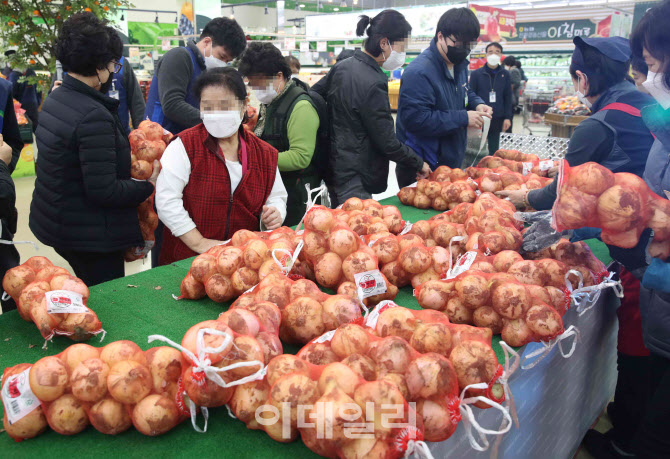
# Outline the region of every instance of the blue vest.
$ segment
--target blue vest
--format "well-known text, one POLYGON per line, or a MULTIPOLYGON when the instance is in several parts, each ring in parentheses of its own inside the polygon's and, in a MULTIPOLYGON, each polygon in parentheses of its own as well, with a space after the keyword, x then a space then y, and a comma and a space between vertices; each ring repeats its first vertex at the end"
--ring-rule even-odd
MULTIPOLYGON (((127 99, 127 92, 125 87, 123 84, 123 66, 120 72, 113 75, 113 81, 112 86, 106 95, 111 97, 110 93, 114 90, 118 92, 118 98, 119 102, 118 113, 120 120, 125 129, 127 135, 131 132, 130 124, 129 107, 127 99)), ((124 59, 123 55, 118 63, 124 64, 124 59)))
MULTIPOLYGON (((159 96, 158 79, 156 73, 151 82, 145 112, 145 117, 162 125, 162 127, 175 135, 188 128, 173 121, 166 117, 163 111, 159 96)), ((198 64, 196 56, 189 47, 184 48, 188 51, 192 62, 192 75, 186 90, 186 96, 185 101, 195 108, 199 108, 199 102, 195 96, 192 89, 195 81, 202 71, 198 64)))

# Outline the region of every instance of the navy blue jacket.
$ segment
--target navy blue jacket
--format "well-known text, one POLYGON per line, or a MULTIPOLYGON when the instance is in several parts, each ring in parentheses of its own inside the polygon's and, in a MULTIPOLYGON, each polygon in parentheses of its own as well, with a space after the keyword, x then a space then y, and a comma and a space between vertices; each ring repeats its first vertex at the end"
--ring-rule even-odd
POLYGON ((402 76, 400 89, 396 127, 398 140, 410 147, 430 165, 433 169, 439 165, 446 165, 455 169, 461 166, 464 158, 467 144, 467 132, 468 118, 466 110, 473 110, 485 102, 469 88, 467 75, 469 62, 465 61, 453 68, 453 78, 433 39, 428 48, 409 64, 402 76))
POLYGON ((512 85, 510 73, 500 65, 497 71, 492 70, 485 64, 483 67, 472 72, 470 76, 470 87, 473 92, 483 99, 486 104, 492 107, 493 111, 493 118, 512 120, 513 114, 513 104, 512 85), (489 94, 493 89, 496 94, 496 100, 493 104, 489 98, 489 94))

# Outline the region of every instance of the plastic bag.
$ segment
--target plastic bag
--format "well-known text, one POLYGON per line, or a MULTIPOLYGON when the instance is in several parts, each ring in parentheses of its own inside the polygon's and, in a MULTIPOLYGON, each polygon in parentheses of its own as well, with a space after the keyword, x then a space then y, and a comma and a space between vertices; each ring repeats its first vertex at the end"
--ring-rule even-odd
MULTIPOLYGON (((131 150, 131 178, 138 180, 148 180, 153 174, 154 160, 160 160, 167 145, 174 136, 159 124, 148 120, 143 120, 137 129, 130 132, 129 139, 131 150)), ((154 209, 155 190, 150 197, 138 206, 138 217, 143 238, 146 243, 142 246, 132 247, 126 250, 123 258, 128 262, 145 258, 155 244, 155 231, 158 225, 158 217, 154 209)))
POLYGON ((641 235, 645 228, 651 228, 654 232, 654 237, 648 248, 649 253, 652 257, 666 259, 670 256, 670 202, 651 191, 643 180, 634 174, 626 173, 613 173, 597 163, 589 162, 572 168, 564 160, 560 167, 560 175, 557 198, 552 209, 553 225, 557 231, 587 227, 602 228, 601 239, 607 244, 623 248, 634 248, 638 243, 641 235))
POLYGON ((283 342, 304 344, 328 331, 350 322, 362 322, 361 310, 355 291, 353 296, 340 294, 336 295, 329 295, 321 291, 315 283, 307 279, 292 280, 278 273, 272 273, 266 277, 252 290, 239 297, 231 306, 227 314, 239 308, 243 308, 271 318, 276 322, 276 329, 283 342), (276 315, 265 311, 268 306, 276 308, 276 315))
POLYGON ((181 352, 169 347, 157 347, 144 352, 134 342, 117 340, 100 349, 84 344, 74 344, 58 355, 44 357, 33 364, 21 364, 5 369, 2 384, 2 399, 4 410, 3 425, 8 434, 17 441, 34 437, 44 432, 47 426, 63 435, 75 435, 91 425, 103 434, 117 435, 133 426, 143 434, 153 436, 165 433, 188 417, 177 408, 184 400, 178 388, 183 366, 181 352))
POLYGON ((22 264, 7 271, 3 279, 3 287, 6 293, 14 299, 19 313, 24 320, 34 322, 43 338, 48 341, 55 335, 64 335, 75 341, 83 341, 104 331, 96 313, 86 306, 89 295, 89 289, 80 279, 71 275, 65 268, 55 267, 46 257, 32 257, 22 264))

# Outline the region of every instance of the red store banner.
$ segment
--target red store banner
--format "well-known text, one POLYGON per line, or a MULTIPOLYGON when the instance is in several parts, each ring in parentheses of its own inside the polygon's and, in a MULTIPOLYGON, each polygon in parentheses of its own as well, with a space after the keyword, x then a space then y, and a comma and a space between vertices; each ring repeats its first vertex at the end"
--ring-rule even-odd
POLYGON ((508 41, 517 36, 516 23, 516 12, 504 10, 489 6, 483 6, 471 4, 469 7, 475 13, 480 24, 480 36, 478 41, 489 42, 501 42, 508 41))

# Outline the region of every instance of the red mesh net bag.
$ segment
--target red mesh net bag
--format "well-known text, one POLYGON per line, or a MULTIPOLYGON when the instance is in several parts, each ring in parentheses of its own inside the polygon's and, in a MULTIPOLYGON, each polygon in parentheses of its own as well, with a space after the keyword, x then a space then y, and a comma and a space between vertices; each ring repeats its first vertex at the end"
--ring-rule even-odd
POLYGON ((667 259, 670 255, 670 202, 651 191, 643 180, 634 174, 626 173, 614 173, 599 164, 590 162, 572 168, 564 160, 560 167, 560 175, 557 198, 552 210, 554 227, 558 231, 588 227, 602 228, 601 239, 607 244, 625 248, 633 248, 638 244, 641 233, 647 228, 654 229, 654 237, 648 249, 652 257, 667 259))
POLYGON ((34 322, 44 339, 51 340, 54 335, 64 335, 75 341, 83 341, 104 331, 96 313, 86 306, 89 295, 89 290, 82 280, 70 274, 66 269, 54 266, 46 257, 32 257, 24 263, 7 271, 3 279, 3 289, 16 303, 19 314, 24 320, 34 322))
POLYGON ((118 341, 107 344, 103 349, 79 343, 71 346, 58 355, 44 357, 33 364, 22 364, 5 369, 2 388, 2 400, 5 414, 3 420, 5 430, 17 441, 34 437, 45 431, 47 426, 62 435, 75 435, 91 425, 101 433, 115 435, 125 431, 132 426, 145 435, 155 436, 167 432, 186 418, 178 409, 181 396, 178 383, 182 372, 182 359, 180 351, 169 347, 157 347, 144 352, 135 343, 128 341, 118 341))
MULTIPOLYGON (((148 180, 153 174, 154 160, 159 162, 166 147, 174 136, 159 124, 148 120, 143 120, 137 129, 129 133, 129 140, 131 148, 131 177, 137 180, 148 180)), ((154 209, 154 192, 149 198, 138 206, 138 217, 143 238, 145 242, 144 246, 130 247, 125 254, 126 262, 144 258, 153 247, 155 243, 154 233, 158 224, 158 217, 154 209)))

